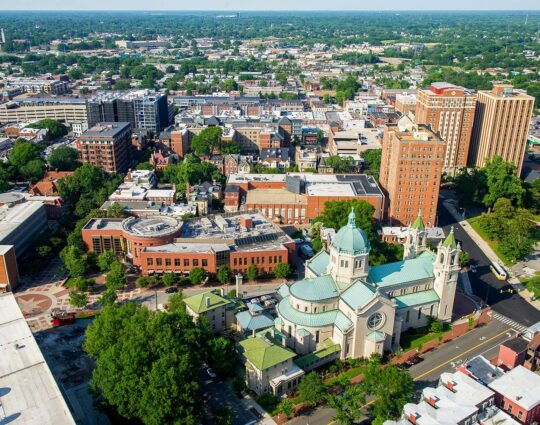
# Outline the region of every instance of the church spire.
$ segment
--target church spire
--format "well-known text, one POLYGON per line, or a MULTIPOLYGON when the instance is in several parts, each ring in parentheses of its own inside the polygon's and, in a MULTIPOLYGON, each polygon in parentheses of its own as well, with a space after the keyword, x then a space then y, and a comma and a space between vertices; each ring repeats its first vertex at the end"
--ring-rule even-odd
POLYGON ((442 245, 443 246, 451 249, 455 249, 457 248, 457 244, 454 233, 454 228, 452 225, 450 232, 444 241, 442 245))
POLYGON ((421 210, 419 209, 417 218, 415 220, 412 225, 413 230, 414 229, 421 230, 425 230, 425 226, 421 215, 421 210))
POLYGON ((354 211, 354 207, 351 207, 351 211, 349 215, 348 216, 348 226, 351 228, 356 228, 356 216, 354 211))

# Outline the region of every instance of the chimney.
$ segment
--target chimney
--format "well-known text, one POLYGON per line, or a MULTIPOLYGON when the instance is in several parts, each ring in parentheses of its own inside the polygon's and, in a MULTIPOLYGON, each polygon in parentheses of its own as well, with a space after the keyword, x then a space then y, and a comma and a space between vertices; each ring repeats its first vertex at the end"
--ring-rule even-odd
POLYGON ((210 307, 210 297, 206 296, 208 297, 205 297, 205 303, 206 307, 210 307))
POLYGON ((222 286, 220 289, 220 294, 223 298, 225 295, 225 290, 222 286))
POLYGON ((255 338, 256 336, 256 331, 254 328, 252 331, 252 337, 255 338))

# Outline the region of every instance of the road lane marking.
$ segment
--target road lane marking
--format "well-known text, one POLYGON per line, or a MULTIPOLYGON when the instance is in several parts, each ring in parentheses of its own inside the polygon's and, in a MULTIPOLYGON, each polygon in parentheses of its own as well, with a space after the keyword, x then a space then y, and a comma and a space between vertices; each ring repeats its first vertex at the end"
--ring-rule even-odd
POLYGON ((511 330, 515 330, 512 328, 508 328, 500 333, 489 338, 476 345, 469 349, 450 359, 442 363, 426 372, 423 373, 413 379, 414 382, 433 372, 458 359, 462 357, 466 354, 480 347, 501 336, 511 330))

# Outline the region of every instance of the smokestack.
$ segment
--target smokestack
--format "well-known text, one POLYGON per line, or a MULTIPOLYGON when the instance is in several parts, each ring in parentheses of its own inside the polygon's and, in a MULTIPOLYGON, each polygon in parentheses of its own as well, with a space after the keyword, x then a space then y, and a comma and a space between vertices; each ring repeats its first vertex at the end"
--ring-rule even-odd
POLYGON ((206 296, 208 297, 205 297, 205 301, 206 307, 210 307, 210 297, 206 296))

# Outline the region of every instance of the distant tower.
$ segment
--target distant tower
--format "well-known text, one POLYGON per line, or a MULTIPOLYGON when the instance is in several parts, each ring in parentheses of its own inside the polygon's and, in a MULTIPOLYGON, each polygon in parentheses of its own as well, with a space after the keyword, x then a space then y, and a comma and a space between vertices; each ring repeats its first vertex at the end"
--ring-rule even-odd
POLYGON ((440 299, 437 317, 439 320, 447 322, 451 321, 458 276, 460 269, 460 258, 461 249, 460 244, 456 242, 453 227, 446 239, 438 245, 435 262, 433 267, 435 276, 434 289, 440 299))
POLYGON ((242 298, 243 296, 243 275, 240 273, 238 273, 235 278, 236 278, 236 297, 238 298, 242 298))
POLYGON ((6 42, 4 28, 0 28, 0 50, 3 50, 3 48, 6 42))
POLYGON ((419 210, 418 216, 412 224, 408 228, 408 234, 406 240, 404 244, 404 252, 403 259, 407 260, 416 258, 419 254, 427 249, 427 234, 425 226, 421 216, 421 210, 419 210))

